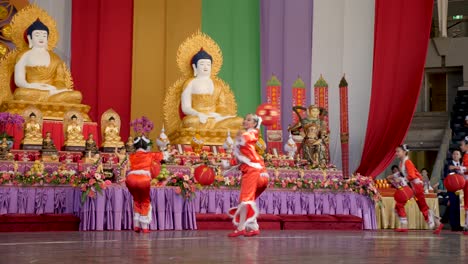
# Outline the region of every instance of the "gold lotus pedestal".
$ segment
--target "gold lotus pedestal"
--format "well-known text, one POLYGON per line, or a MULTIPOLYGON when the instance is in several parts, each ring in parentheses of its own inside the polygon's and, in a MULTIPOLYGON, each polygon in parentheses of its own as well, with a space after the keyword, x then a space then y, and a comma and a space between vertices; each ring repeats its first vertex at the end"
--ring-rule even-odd
MULTIPOLYGON (((198 135, 200 139, 204 142, 204 145, 221 145, 225 140, 227 136, 226 129, 199 130, 191 128, 181 129, 171 134, 170 138, 173 138, 172 144, 177 144, 190 145, 194 136, 198 135)), ((232 131, 233 133, 237 133, 237 131, 232 131)))

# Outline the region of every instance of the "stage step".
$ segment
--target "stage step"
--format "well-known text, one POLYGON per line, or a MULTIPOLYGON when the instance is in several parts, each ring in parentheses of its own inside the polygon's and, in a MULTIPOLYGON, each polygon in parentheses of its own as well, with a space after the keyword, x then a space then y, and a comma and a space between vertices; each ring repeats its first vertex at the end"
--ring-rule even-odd
POLYGON ((0 216, 0 232, 28 232, 51 231, 78 231, 79 227, 80 219, 72 214, 43 214, 39 215, 35 214, 5 214, 0 216))
MULTIPOLYGON (((363 230, 363 221, 360 217, 349 215, 260 215, 257 221, 261 229, 266 230, 363 230)), ((196 217, 198 230, 232 230, 233 228, 232 220, 227 214, 197 214, 196 217)))

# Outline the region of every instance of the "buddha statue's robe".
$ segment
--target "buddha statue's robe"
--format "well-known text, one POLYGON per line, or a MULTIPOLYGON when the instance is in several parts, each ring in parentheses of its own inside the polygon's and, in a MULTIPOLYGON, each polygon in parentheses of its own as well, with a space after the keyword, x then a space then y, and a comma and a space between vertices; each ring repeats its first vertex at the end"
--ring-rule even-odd
MULTIPOLYGON (((69 90, 73 87, 66 87, 67 69, 65 63, 61 60, 59 56, 49 50, 50 62, 48 66, 25 66, 25 78, 28 83, 36 83, 47 84, 55 87, 59 90, 66 90, 52 95, 48 90, 42 90, 34 88, 19 87, 15 89, 13 96, 15 100, 35 101, 44 102, 71 103, 76 104, 80 104, 82 100, 82 94, 78 91, 69 90)), ((28 50, 26 50, 18 55, 17 60, 18 61, 28 50)))

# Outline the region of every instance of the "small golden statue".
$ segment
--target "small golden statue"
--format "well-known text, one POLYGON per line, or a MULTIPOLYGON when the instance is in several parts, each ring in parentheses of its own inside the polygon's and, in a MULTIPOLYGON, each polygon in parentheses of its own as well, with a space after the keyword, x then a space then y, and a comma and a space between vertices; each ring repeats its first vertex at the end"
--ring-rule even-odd
POLYGON ((266 143, 263 139, 261 135, 260 135, 256 144, 255 145, 256 152, 261 156, 263 156, 265 153, 265 151, 267 147, 266 143))
POLYGON ((35 161, 34 161, 33 165, 29 171, 30 173, 35 174, 44 174, 44 172, 45 168, 43 163, 41 161, 37 160, 35 161))
POLYGON ((130 135, 125 145, 126 151, 127 153, 131 153, 135 152, 134 141, 132 137, 130 135))
POLYGON ((24 127, 24 137, 22 141, 22 149, 29 150, 40 150, 42 147, 42 140, 43 142, 42 133, 42 122, 43 124, 42 114, 37 108, 33 107, 29 107, 24 111, 23 116, 26 121, 24 127))
POLYGON ((321 119, 321 115, 323 115, 323 111, 319 107, 311 104, 307 109, 301 106, 295 106, 293 109, 299 118, 299 122, 287 129, 294 135, 300 135, 303 137, 302 146, 302 152, 303 158, 307 160, 313 167, 325 167, 329 162, 328 152, 329 134, 327 128, 326 122, 321 119), (307 114, 306 117, 302 117, 297 110, 306 110, 307 114))
POLYGON ((88 133, 88 139, 86 140, 85 149, 85 153, 90 153, 94 155, 95 154, 99 152, 99 150, 97 146, 95 139, 94 141, 94 136, 91 132, 89 135, 88 133))
POLYGON ((72 110, 66 113, 64 117, 64 125, 65 143, 64 141, 65 150, 70 151, 84 151, 85 149, 86 142, 83 135, 83 119, 80 113, 72 110))
POLYGON ((82 113, 86 121, 90 119, 87 114, 91 107, 81 104, 82 96, 81 92, 73 90, 73 83, 70 71, 60 57, 52 51, 58 42, 58 34, 55 21, 47 12, 35 5, 30 5, 18 11, 12 19, 11 24, 11 37, 16 49, 8 53, 0 63, 0 110, 15 113, 20 113, 29 105, 34 105, 45 114, 45 118, 50 119, 62 120, 64 113, 68 110, 75 109, 82 113))
POLYGON ((121 140, 120 134, 120 128, 121 124, 120 117, 112 108, 104 112, 101 118, 101 126, 103 142, 102 146, 104 152, 113 152, 115 148, 120 148, 124 146, 124 144, 121 140))
POLYGON ((0 160, 6 160, 10 159, 10 149, 7 140, 7 138, 3 138, 1 143, 0 146, 0 160))
POLYGON ((51 137, 51 132, 46 132, 46 135, 44 139, 43 140, 41 153, 42 155, 42 161, 44 162, 48 162, 55 161, 58 159, 56 146, 55 145, 51 137))
POLYGON ((222 67, 222 53, 215 41, 201 32, 197 33, 185 40, 179 47, 177 55, 177 63, 184 76, 167 90, 163 108, 165 125, 169 139, 174 144, 190 144, 193 137, 197 134, 202 138, 207 145, 222 145, 228 128, 235 134, 241 126, 243 118, 237 117, 237 106, 234 95, 228 85, 216 76, 222 67))

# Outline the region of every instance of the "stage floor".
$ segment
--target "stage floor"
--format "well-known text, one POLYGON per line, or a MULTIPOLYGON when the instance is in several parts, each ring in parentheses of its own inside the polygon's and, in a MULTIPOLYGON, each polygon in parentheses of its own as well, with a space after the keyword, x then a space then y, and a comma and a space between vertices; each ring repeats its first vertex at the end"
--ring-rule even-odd
POLYGON ((264 231, 259 237, 243 238, 228 238, 225 231, 156 231, 149 234, 139 234, 129 231, 99 232, 59 232, 37 233, 0 233, 0 263, 137 263, 141 264, 152 263, 309 263, 441 263, 449 261, 453 263, 468 263, 468 236, 445 230, 439 237, 428 231, 415 231, 404 234, 387 231, 264 231))

